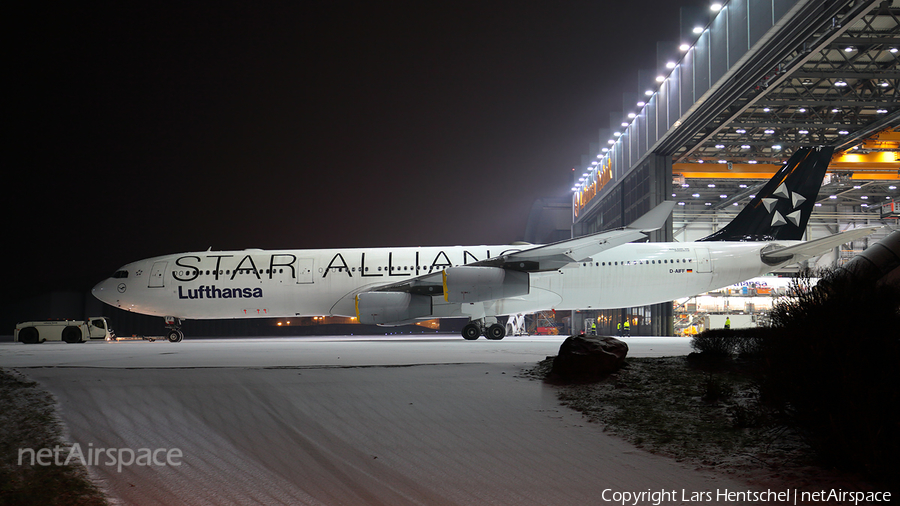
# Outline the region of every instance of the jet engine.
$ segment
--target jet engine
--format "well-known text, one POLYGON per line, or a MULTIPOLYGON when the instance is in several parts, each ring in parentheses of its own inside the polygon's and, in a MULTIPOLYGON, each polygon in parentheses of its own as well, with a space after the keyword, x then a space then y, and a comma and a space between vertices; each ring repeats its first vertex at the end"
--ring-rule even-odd
POLYGON ((443 282, 445 301, 456 303, 471 303, 525 295, 529 294, 529 273, 494 267, 460 266, 458 267, 450 267, 443 271, 443 282))
POLYGON ((432 315, 432 297, 427 295, 420 295, 403 292, 364 292, 356 295, 356 309, 358 321, 363 324, 394 324, 432 315))

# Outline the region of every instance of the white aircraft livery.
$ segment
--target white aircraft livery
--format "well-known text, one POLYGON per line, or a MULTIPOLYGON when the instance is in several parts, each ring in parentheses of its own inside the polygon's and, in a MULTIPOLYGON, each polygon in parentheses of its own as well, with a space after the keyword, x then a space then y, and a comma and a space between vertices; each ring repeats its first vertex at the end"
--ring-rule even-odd
POLYGON ((506 330, 496 317, 542 310, 606 309, 647 305, 687 297, 740 282, 811 257, 875 231, 877 227, 861 228, 810 241, 801 240, 833 151, 831 147, 800 148, 731 223, 706 238, 690 243, 633 243, 663 226, 676 203, 664 202, 627 227, 545 245, 420 247, 296 250, 255 250, 191 252, 157 257, 130 263, 93 288, 93 294, 105 303, 129 311, 165 317, 171 342, 182 340, 181 320, 310 316, 349 316, 364 324, 397 325, 434 318, 469 317, 461 335, 467 339, 503 339, 506 330))

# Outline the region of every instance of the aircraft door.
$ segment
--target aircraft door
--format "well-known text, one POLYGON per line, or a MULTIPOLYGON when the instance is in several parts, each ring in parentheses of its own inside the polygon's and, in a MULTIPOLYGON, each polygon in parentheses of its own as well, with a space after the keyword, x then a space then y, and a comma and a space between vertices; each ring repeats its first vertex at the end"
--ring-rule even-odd
POLYGON ((709 248, 696 248, 697 263, 696 268, 696 272, 701 273, 707 273, 712 272, 711 260, 710 259, 709 248))
POLYGON ((312 258, 299 258, 297 261, 297 284, 309 284, 313 283, 313 272, 314 262, 312 258))
POLYGON ((157 288, 164 287, 164 279, 165 273, 167 266, 167 261, 158 261, 153 264, 150 274, 148 288, 157 288))

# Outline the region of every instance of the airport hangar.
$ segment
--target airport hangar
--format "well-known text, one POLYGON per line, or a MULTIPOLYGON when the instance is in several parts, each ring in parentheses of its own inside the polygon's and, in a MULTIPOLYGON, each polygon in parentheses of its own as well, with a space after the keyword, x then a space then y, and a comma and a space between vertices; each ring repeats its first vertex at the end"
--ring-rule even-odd
MULTIPOLYGON (((635 93, 624 95, 622 111, 610 113, 610 123, 576 169, 571 206, 571 234, 575 237, 626 225, 665 199, 679 202, 666 227, 651 234, 650 241, 691 241, 704 237, 729 222, 798 147, 809 145, 834 145, 835 153, 807 229, 806 239, 813 239, 858 226, 884 224, 896 228, 900 205, 900 141, 900 0, 766 0, 731 0, 706 11, 684 8, 681 13, 681 41, 658 42, 656 68, 638 73, 635 93)), ((674 335, 674 307, 672 302, 643 307, 573 312, 570 324, 575 331, 596 318, 599 333, 616 333, 616 324, 628 318, 636 335, 674 335)), ((887 235, 887 231, 832 251, 803 267, 839 265, 887 235)), ((553 221, 553 206, 544 202, 544 212, 536 220, 553 221)), ((553 230, 552 225, 528 224, 534 230, 553 230)), ((557 224, 562 207, 554 206, 557 224)))

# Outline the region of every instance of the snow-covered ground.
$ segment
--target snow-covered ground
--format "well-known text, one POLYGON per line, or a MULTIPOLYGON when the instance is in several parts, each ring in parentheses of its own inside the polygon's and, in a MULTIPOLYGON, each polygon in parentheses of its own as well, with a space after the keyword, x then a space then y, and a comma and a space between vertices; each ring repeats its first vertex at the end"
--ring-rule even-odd
MULTIPOLYGON (((601 427, 558 405, 554 388, 519 376, 523 369, 556 352, 563 338, 512 337, 499 341, 465 341, 455 336, 390 338, 356 337, 339 338, 188 340, 178 344, 139 342, 28 345, 0 343, 0 367, 15 367, 56 394, 70 437, 84 449, 181 450, 180 465, 122 466, 93 465, 88 467, 114 497, 125 504, 522 504, 570 505, 620 503, 624 492, 677 492, 666 504, 677 504, 697 492, 748 491, 746 484, 644 452, 604 433, 601 427)), ((632 357, 688 353, 686 339, 629 338, 632 357)), ((654 504, 650 495, 637 504, 654 504)))
MULTIPOLYGON (((476 341, 467 341, 454 334, 424 334, 401 336, 343 336, 287 338, 203 339, 193 338, 174 344, 164 341, 123 341, 115 342, 93 341, 73 346, 62 342, 48 342, 37 346, 0 341, 0 367, 36 367, 45 366, 129 368, 142 367, 266 367, 289 366, 354 366, 471 363, 502 363, 533 364, 551 355, 556 355, 564 336, 547 337, 537 336, 508 337, 501 341, 489 341, 483 338, 476 341)), ((623 339, 629 346, 629 357, 686 355, 690 352, 689 337, 628 337, 623 339)))

